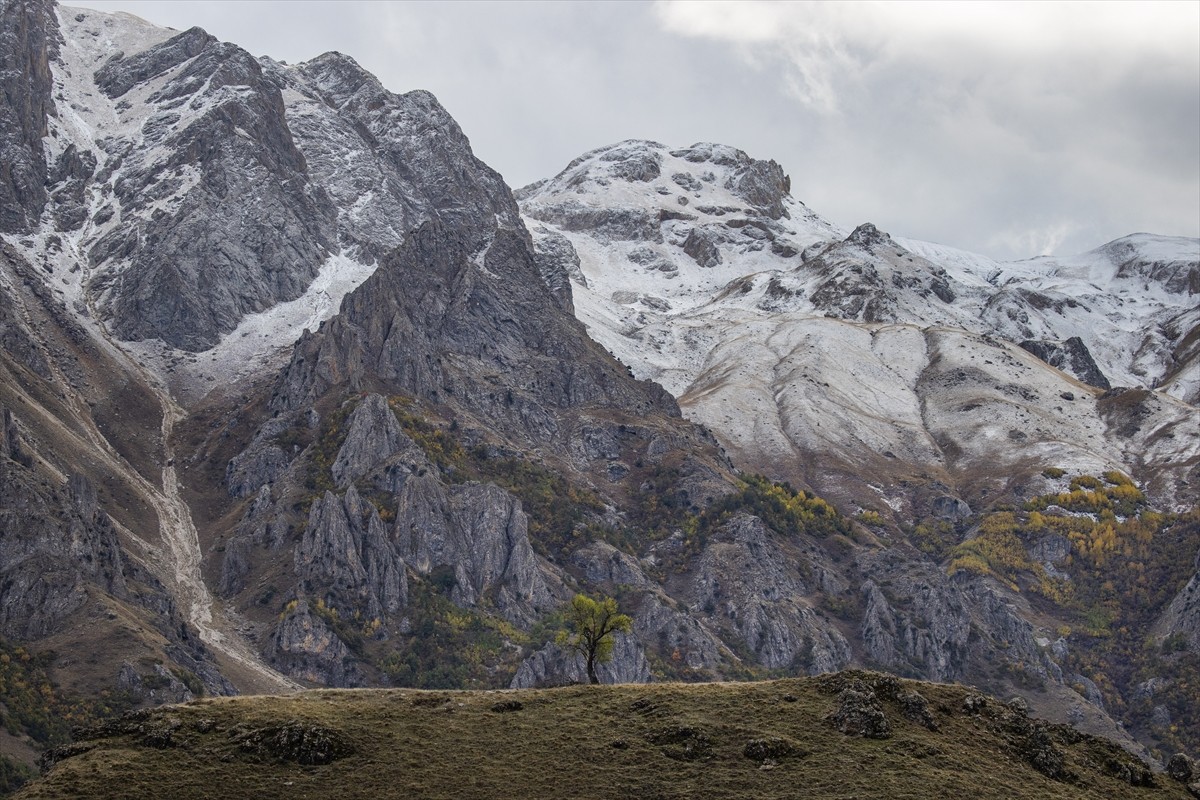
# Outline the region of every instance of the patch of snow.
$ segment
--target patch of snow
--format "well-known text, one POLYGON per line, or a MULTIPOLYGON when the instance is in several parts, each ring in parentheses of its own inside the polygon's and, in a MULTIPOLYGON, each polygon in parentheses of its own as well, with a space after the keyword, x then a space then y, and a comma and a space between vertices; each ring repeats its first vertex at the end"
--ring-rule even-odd
POLYGON ((329 257, 305 293, 295 300, 279 304, 265 311, 244 317, 235 330, 225 335, 215 347, 197 354, 177 350, 159 340, 124 343, 124 347, 142 363, 159 374, 185 403, 197 400, 215 388, 226 386, 260 373, 286 358, 290 348, 305 330, 314 331, 337 312, 344 297, 363 283, 377 269, 377 264, 362 264, 343 252, 329 257))

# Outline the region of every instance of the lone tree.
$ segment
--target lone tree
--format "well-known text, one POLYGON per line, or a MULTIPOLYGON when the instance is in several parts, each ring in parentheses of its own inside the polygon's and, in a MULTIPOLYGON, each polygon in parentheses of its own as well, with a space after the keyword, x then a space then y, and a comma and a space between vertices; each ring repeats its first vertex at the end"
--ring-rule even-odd
POLYGON ((629 633, 633 620, 627 615, 619 613, 615 599, 607 597, 599 601, 582 594, 577 594, 571 602, 567 617, 573 631, 561 631, 556 643, 578 651, 585 659, 589 683, 600 684, 595 668, 597 663, 605 663, 611 659, 613 648, 613 633, 619 631, 629 633))

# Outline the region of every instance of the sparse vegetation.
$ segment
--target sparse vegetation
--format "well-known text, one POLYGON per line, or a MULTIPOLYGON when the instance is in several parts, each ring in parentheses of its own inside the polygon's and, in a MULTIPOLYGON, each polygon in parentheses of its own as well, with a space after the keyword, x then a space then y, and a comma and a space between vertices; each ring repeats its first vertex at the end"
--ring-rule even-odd
MULTIPOLYGON (((135 701, 129 694, 106 691, 86 700, 66 697, 51 682, 46 671, 53 658, 53 653, 34 653, 26 648, 0 640, 0 724, 10 736, 27 737, 32 746, 39 749, 63 744, 70 741, 72 727, 91 724, 131 709, 135 701)), ((0 796, 15 789, 37 773, 26 765, 5 757, 0 757, 0 796)))
POLYGON ((87 744, 92 748, 62 760, 46 778, 26 788, 23 798, 42 800, 53 798, 222 798, 377 797, 534 798, 794 798, 882 797, 913 800, 930 797, 1039 798, 1185 797, 1186 788, 1162 776, 1153 776, 1154 787, 1130 786, 1130 775, 1142 781, 1149 771, 1116 745, 1055 726, 1035 724, 964 687, 910 683, 867 673, 741 684, 609 686, 502 692, 388 690, 312 691, 289 697, 212 698, 159 711, 87 744), (843 734, 826 720, 839 706, 839 690, 872 680, 890 728, 889 738, 871 739, 843 734), (300 757, 325 741, 338 745, 306 763, 300 757), (917 716, 901 701, 919 696, 926 716, 917 716))
POLYGON ((386 654, 379 658, 378 666, 393 685, 430 689, 474 687, 497 688, 508 686, 521 658, 520 646, 531 643, 531 637, 498 617, 455 606, 447 596, 452 586, 453 571, 448 581, 436 572, 426 579, 410 581, 408 616, 411 622, 411 630, 389 642, 386 654))
POLYGON ((1200 686, 1200 657, 1174 645, 1161 647, 1148 635, 1156 618, 1190 577, 1200 530, 1200 508, 1181 514, 1164 514, 1148 509, 1144 495, 1128 477, 1113 470, 1100 477, 1083 475, 1072 478, 1067 492, 1036 497, 1021 510, 996 512, 981 518, 974 536, 948 550, 948 571, 990 575, 1044 605, 1044 610, 1069 621, 1070 646, 1064 668, 1090 678, 1100 690, 1108 711, 1162 743, 1162 752, 1200 751, 1200 704, 1195 703, 1200 686), (1058 537, 1070 546, 1058 567, 1068 578, 1052 576, 1028 555, 1031 545, 1058 537), (1165 678, 1152 699, 1136 692, 1137 685, 1153 677, 1165 678), (1155 708, 1165 709, 1172 722, 1167 725, 1153 723, 1155 708))

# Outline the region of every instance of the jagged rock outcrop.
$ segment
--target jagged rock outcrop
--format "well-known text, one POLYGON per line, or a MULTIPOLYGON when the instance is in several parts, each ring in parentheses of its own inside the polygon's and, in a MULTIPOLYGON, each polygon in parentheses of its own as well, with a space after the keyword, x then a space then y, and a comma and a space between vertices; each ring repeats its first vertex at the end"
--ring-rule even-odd
POLYGON ((693 615, 673 607, 667 598, 655 593, 648 593, 634 613, 634 633, 638 640, 658 649, 673 668, 689 670, 693 674, 713 676, 721 674, 722 668, 740 660, 714 631, 710 625, 693 615))
POLYGON ((194 699, 194 695, 182 681, 162 664, 154 664, 148 674, 140 673, 132 663, 125 661, 122 666, 116 684, 118 690, 130 693, 141 701, 152 705, 171 704, 188 702, 194 699))
POLYGON ((394 536, 400 556, 417 572, 426 575, 443 566, 453 568, 454 582, 451 597, 457 603, 473 607, 486 595, 499 613, 518 623, 530 623, 539 611, 548 610, 553 601, 539 562, 528 539, 528 522, 518 499, 494 485, 473 483, 445 488, 431 475, 410 477, 398 495, 394 536))
POLYGON ((1150 281, 1160 285, 1169 293, 1188 296, 1200 294, 1200 261, 1156 253, 1148 254, 1139 246, 1136 235, 1109 242, 1094 251, 1103 254, 1116 266, 1115 278, 1150 281))
POLYGON ((557 305, 565 312, 574 315, 574 309, 570 286, 572 282, 586 286, 586 279, 580 270, 579 256, 571 242, 564 236, 542 227, 534 241, 535 260, 542 277, 557 305))
POLYGON ((1111 384, 1099 369, 1086 345, 1079 336, 1073 336, 1062 342, 1055 342, 1026 340, 1020 343, 1021 347, 1032 353, 1050 365, 1070 373, 1083 382, 1104 390, 1111 389, 1111 384))
POLYGON ((975 656, 991 660, 1002 658, 1010 664, 1017 665, 1032 679, 1046 682, 1061 683, 1063 679, 1062 669, 1039 646, 1032 626, 1028 619, 1031 615, 1028 611, 1020 613, 1019 606, 1025 602, 1021 598, 1010 596, 988 579, 976 578, 967 582, 964 591, 973 613, 977 630, 986 634, 988 644, 986 648, 976 648, 975 656))
POLYGON ((495 227, 517 227, 518 215, 509 190, 500 175, 475 157, 461 128, 430 92, 418 90, 395 95, 347 55, 330 52, 281 73, 268 64, 270 72, 307 99, 291 103, 288 121, 308 160, 313 177, 328 189, 338 209, 343 239, 377 258, 401 243, 408 232, 435 218, 464 235, 468 251, 477 255, 487 244, 495 227), (366 209, 358 201, 366 194, 373 199, 366 209))
POLYGON ((721 240, 719 234, 711 229, 696 227, 689 232, 682 245, 683 251, 690 256, 702 267, 714 267, 723 262, 717 243, 721 240))
POLYGON ((31 454, 24 448, 17 423, 15 417, 9 409, 5 408, 1 416, 3 423, 0 439, 0 457, 6 458, 26 467, 31 466, 32 458, 31 454))
POLYGON ((407 600, 407 576, 404 562, 389 539, 377 509, 362 500, 352 484, 341 498, 328 491, 313 503, 303 536, 295 551, 295 569, 307 594, 326 596, 329 606, 344 614, 360 613, 369 621, 400 610, 407 600))
MULTIPOLYGON (((816 308, 839 318, 871 323, 904 321, 908 309, 916 305, 927 305, 930 297, 948 305, 955 300, 946 270, 907 250, 871 223, 863 223, 842 241, 833 243, 813 254, 805 253, 801 270, 805 273, 817 276, 817 282, 809 296, 816 308)), ((940 316, 936 307, 932 312, 936 321, 954 319, 954 313, 948 309, 940 316)))
POLYGON ((583 579, 590 585, 610 587, 648 588, 655 585, 647 577, 638 561, 632 556, 603 541, 591 541, 571 554, 571 563, 581 570, 583 579))
POLYGON ((97 86, 110 98, 120 98, 137 85, 159 76, 199 55, 207 48, 218 43, 217 39, 199 27, 193 27, 150 49, 126 58, 124 52, 117 52, 95 72, 94 77, 97 86))
POLYGON ((21 642, 50 635, 69 617, 87 603, 89 585, 118 597, 129 597, 125 574, 127 568, 111 518, 97 508, 95 489, 83 475, 73 474, 61 488, 45 488, 29 467, 4 454, 0 460, 0 635, 21 642))
POLYGON ((377 394, 369 394, 356 407, 349 419, 346 437, 331 467, 332 478, 339 487, 344 487, 367 474, 385 460, 404 450, 413 450, 416 446, 404 433, 385 398, 377 394))
POLYGON ((232 459, 226 467, 225 480, 228 493, 234 497, 243 497, 257 492, 271 483, 287 470, 294 454, 289 454, 275 442, 274 435, 279 432, 271 427, 264 427, 247 448, 232 459))
POLYGON ((656 142, 645 142, 637 140, 630 140, 603 153, 599 158, 608 165, 608 174, 614 179, 622 180, 634 183, 646 183, 658 178, 661 173, 662 161, 661 151, 664 147, 656 142))
POLYGON ((227 543, 225 549, 217 591, 227 598, 245 589, 245 580, 251 569, 251 558, 256 548, 277 549, 282 545, 285 532, 278 524, 274 499, 270 486, 263 485, 227 543))
POLYGON ((860 634, 866 657, 869 661, 901 674, 915 674, 936 681, 960 680, 966 672, 970 629, 970 613, 960 594, 939 567, 900 554, 883 551, 864 556, 861 563, 864 573, 869 576, 859 588, 864 606, 860 634), (886 594, 877 581, 887 585, 886 594))
POLYGON ((709 143, 699 143, 680 150, 671 151, 671 155, 684 158, 688 162, 700 164, 707 163, 733 168, 731 174, 726 178, 725 187, 771 219, 777 220, 789 216, 782 199, 791 191, 791 182, 782 169, 774 160, 764 161, 753 159, 741 150, 724 145, 709 143))
POLYGON ((576 202, 565 201, 557 204, 538 206, 528 213, 535 219, 553 224, 566 231, 585 231, 601 241, 610 242, 630 241, 635 242, 663 242, 659 216, 645 211, 632 209, 602 209, 576 202))
POLYGON ((527 238, 520 232, 500 228, 483 254, 472 253, 471 240, 476 234, 429 222, 416 231, 361 288, 346 298, 340 315, 297 343, 292 362, 280 377, 272 405, 279 410, 294 411, 335 385, 359 386, 375 380, 422 400, 450 403, 499 425, 504 432, 545 443, 559 431, 558 414, 567 408, 601 405, 634 414, 676 415, 675 403, 658 386, 634 380, 587 338, 579 324, 556 311, 538 271, 527 238))
POLYGON ((97 157, 90 151, 81 151, 72 143, 59 156, 49 173, 47 181, 53 206, 55 228, 60 231, 71 231, 79 229, 87 219, 89 210, 86 194, 88 183, 97 168, 97 157))
POLYGON ((872 688, 865 681, 855 680, 840 691, 837 698, 838 707, 827 715, 826 721, 845 735, 876 739, 885 739, 891 737, 891 725, 881 704, 872 688))
POLYGON ((96 73, 97 84, 113 99, 151 81, 158 89, 145 100, 154 110, 142 127, 142 147, 128 140, 106 141, 102 174, 121 168, 121 177, 112 185, 120 221, 91 247, 90 257, 99 272, 90 289, 102 297, 101 309, 120 338, 134 340, 157 338, 184 350, 207 350, 249 313, 298 297, 312 280, 331 249, 333 209, 325 192, 310 180, 305 160, 289 131, 280 87, 266 77, 259 63, 241 48, 220 42, 194 28, 140 53, 108 63, 96 73), (181 114, 184 104, 201 112, 181 114))

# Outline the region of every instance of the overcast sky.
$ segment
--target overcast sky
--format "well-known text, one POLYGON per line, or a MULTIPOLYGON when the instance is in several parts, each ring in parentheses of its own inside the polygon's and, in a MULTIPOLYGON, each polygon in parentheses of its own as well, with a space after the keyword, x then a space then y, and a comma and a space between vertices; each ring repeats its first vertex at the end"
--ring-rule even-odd
POLYGON ((722 142, 779 162, 792 177, 793 194, 818 213, 848 228, 868 220, 894 235, 930 240, 1006 259, 1081 252, 1133 231, 1200 237, 1200 2, 1138 3, 934 3, 624 2, 435 3, 166 0, 95 0, 75 5, 131 12, 155 23, 180 29, 197 25, 252 52, 295 63, 333 49, 349 54, 392 90, 430 89, 460 123, 478 155, 516 187, 558 173, 572 158, 590 149, 628 138, 647 138, 678 147, 701 141, 722 142))

